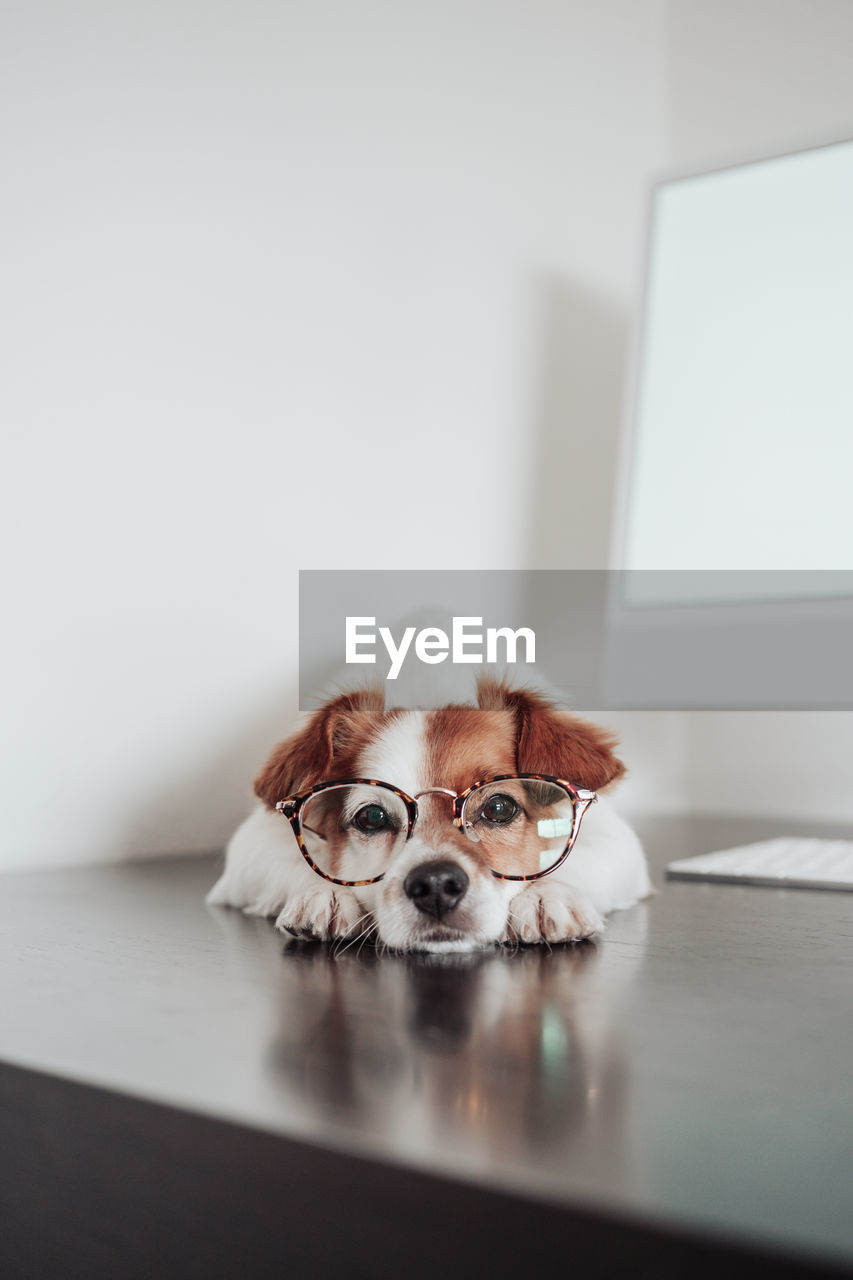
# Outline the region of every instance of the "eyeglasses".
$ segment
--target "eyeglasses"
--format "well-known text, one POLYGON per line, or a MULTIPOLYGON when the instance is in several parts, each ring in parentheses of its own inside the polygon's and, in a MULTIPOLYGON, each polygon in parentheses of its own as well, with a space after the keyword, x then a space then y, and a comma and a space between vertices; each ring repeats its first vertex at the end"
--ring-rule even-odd
POLYGON ((550 873, 564 862, 576 842, 583 814, 597 798, 596 793, 550 775, 522 773, 478 781, 461 793, 445 788, 429 788, 411 796, 393 785, 373 779, 355 778, 321 782, 304 793, 280 800, 274 808, 289 820, 302 855, 315 872, 329 882, 347 887, 357 887, 382 881, 392 858, 412 836, 419 817, 419 799, 430 795, 452 800, 452 823, 481 848, 489 870, 498 879, 530 882, 550 873))

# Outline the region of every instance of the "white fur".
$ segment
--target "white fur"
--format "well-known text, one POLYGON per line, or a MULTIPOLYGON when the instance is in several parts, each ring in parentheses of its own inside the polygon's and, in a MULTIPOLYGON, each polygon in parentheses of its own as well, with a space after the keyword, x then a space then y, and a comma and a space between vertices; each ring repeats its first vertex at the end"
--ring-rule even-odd
POLYGON ((365 753, 363 760, 364 776, 390 783, 412 796, 424 786, 425 761, 424 733, 426 714, 423 710, 409 710, 391 722, 385 730, 365 753))
MULTIPOLYGON (((323 881, 302 858, 287 819, 261 805, 238 829, 227 846, 225 871, 208 895, 208 904, 234 906, 249 914, 276 917, 276 928, 320 938, 355 936, 373 922, 380 942, 394 949, 440 952, 469 951, 501 942, 571 941, 599 934, 606 914, 631 906, 652 892, 644 852, 634 831, 602 798, 585 814, 578 841, 566 862, 554 873, 521 887, 518 882, 499 880, 477 863, 474 846, 469 857, 449 836, 427 843, 416 826, 412 837, 395 856, 381 883, 352 890, 323 881), (451 856, 469 875, 469 888, 453 914, 455 927, 426 918, 403 893, 404 877, 419 863, 451 856)), ((414 796, 425 787, 424 712, 410 711, 392 722, 365 758, 365 775, 389 782, 414 796)), ((437 796, 430 803, 445 803, 437 796)))

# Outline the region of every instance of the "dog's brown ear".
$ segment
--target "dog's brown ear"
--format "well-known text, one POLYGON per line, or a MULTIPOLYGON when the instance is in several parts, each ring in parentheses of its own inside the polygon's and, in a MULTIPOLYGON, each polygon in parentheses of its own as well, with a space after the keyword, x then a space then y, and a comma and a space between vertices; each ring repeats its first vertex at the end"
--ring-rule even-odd
POLYGON ((254 793, 272 808, 278 800, 305 789, 343 769, 342 777, 347 775, 346 761, 353 756, 368 738, 377 718, 384 713, 384 698, 381 690, 371 688, 339 696, 313 713, 304 726, 296 733, 276 746, 254 783, 254 793))
POLYGON ((485 710, 508 708, 513 709, 516 719, 516 763, 520 772, 539 773, 562 777, 582 787, 598 790, 622 776, 626 766, 614 755, 615 737, 602 728, 556 708, 545 697, 533 692, 513 689, 498 681, 484 680, 478 684, 478 705, 485 710))

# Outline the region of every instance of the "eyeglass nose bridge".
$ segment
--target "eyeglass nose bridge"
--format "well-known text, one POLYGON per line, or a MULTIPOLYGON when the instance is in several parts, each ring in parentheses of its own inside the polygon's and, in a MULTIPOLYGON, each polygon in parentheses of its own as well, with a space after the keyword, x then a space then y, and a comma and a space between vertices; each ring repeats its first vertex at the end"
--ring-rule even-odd
POLYGON ((410 827, 407 838, 411 838, 419 816, 418 801, 421 797, 436 794, 445 796, 453 800, 453 823, 461 829, 461 811, 459 803, 459 793, 451 789, 439 787, 431 787, 418 792, 411 797, 415 802, 415 815, 410 827))

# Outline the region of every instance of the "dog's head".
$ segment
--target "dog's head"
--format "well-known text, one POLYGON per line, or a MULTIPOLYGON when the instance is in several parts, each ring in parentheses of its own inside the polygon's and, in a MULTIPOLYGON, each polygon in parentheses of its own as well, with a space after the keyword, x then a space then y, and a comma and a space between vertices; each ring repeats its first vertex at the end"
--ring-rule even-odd
POLYGON ((566 795, 542 784, 512 784, 477 792, 478 821, 454 822, 454 799, 482 780, 522 774, 544 774, 596 792, 623 774, 623 766, 613 753, 613 739, 604 730, 559 710, 537 693, 513 689, 494 681, 480 681, 477 706, 453 705, 435 710, 385 709, 381 692, 370 690, 342 695, 315 712, 299 732, 278 745, 256 781, 255 792, 271 808, 324 782, 359 779, 390 783, 391 791, 352 785, 320 791, 300 810, 303 849, 320 869, 338 881, 350 883, 382 876, 375 882, 354 889, 374 918, 380 942, 400 950, 459 951, 488 945, 505 935, 509 901, 525 884, 499 875, 525 875, 539 868, 544 831, 558 843, 566 830, 566 795))

